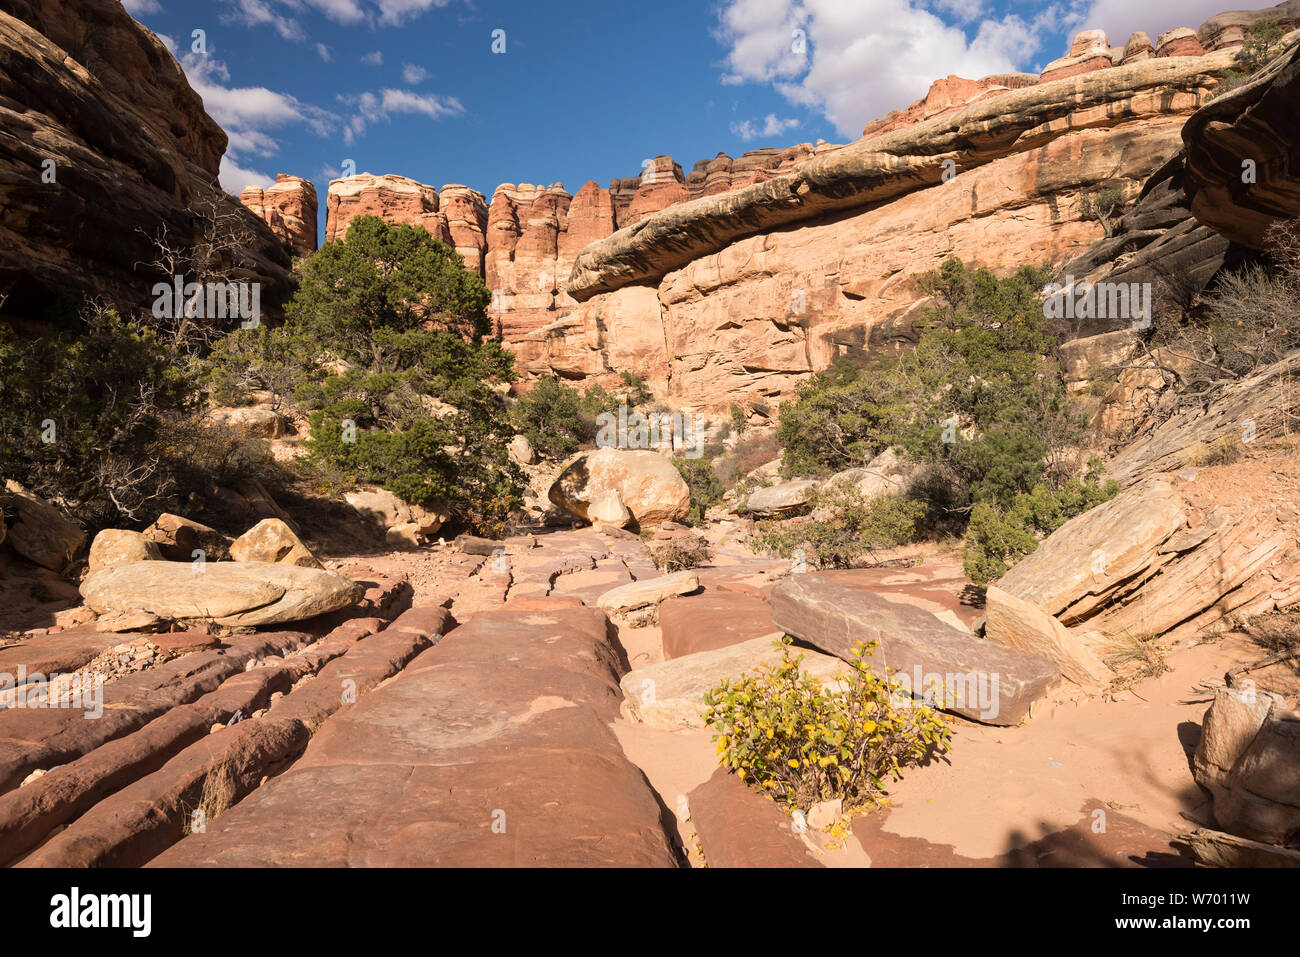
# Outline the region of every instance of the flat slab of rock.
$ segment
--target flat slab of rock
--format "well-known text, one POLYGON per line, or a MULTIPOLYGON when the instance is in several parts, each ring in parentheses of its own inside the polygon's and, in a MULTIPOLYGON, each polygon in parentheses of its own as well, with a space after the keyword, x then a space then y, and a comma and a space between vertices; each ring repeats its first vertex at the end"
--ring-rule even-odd
POLYGON ((660 606, 659 617, 664 657, 670 660, 699 652, 723 648, 777 632, 767 600, 754 594, 725 590, 714 589, 697 596, 670 598, 660 606))
POLYGON ((793 832, 790 816, 772 800, 749 788, 732 773, 720 767, 710 779, 690 792, 688 799, 691 814, 707 864, 712 868, 756 867, 822 867, 809 851, 802 838, 793 832))
POLYGON ((998 587, 1070 625, 1093 614, 1105 605, 1115 586, 1142 575, 1163 560, 1158 549, 1187 523, 1183 500, 1168 482, 1154 481, 1133 488, 1065 523, 998 581, 998 587))
POLYGON ((887 600, 872 593, 850 587, 814 573, 791 575, 772 590, 772 615, 779 628, 806 643, 848 661, 857 642, 879 642, 868 662, 874 667, 900 672, 899 679, 907 683, 914 695, 936 685, 948 699, 943 708, 987 724, 1014 725, 1061 676, 1058 667, 1045 658, 1022 654, 964 633, 919 608, 887 600))
POLYGON ((963 630, 971 630, 984 615, 979 590, 965 575, 960 566, 941 563, 925 563, 909 568, 871 568, 826 570, 817 573, 822 577, 853 587, 873 592, 892 601, 914 605, 963 630))
POLYGON ((80 588, 87 605, 100 614, 142 610, 169 620, 209 620, 226 625, 255 626, 297 621, 339 610, 359 600, 364 592, 360 585, 342 576, 324 570, 258 562, 208 562, 200 564, 145 561, 109 567, 87 577, 80 588))
POLYGON ((675 839, 676 826, 639 769, 628 760, 609 726, 619 712, 618 676, 626 667, 599 610, 539 599, 528 606, 480 613, 412 661, 402 673, 326 721, 296 765, 208 824, 206 833, 189 835, 154 862, 160 866, 678 866, 685 862, 675 839))
MULTIPOLYGON (((623 711, 627 719, 669 730, 706 727, 701 715, 706 708, 703 696, 726 679, 738 679, 744 674, 754 675, 760 665, 772 665, 779 661, 782 653, 777 632, 759 638, 650 665, 628 672, 620 681, 625 699, 623 711)), ((792 648, 795 657, 802 655, 801 670, 826 683, 849 674, 849 667, 838 658, 803 648, 792 648)))
POLYGON ((751 514, 761 517, 769 517, 792 515, 802 510, 818 487, 819 483, 812 480, 798 480, 758 489, 750 494, 746 502, 746 507, 751 514))
POLYGON ((700 588, 698 576, 692 571, 685 571, 631 582, 606 591, 595 602, 599 608, 611 613, 630 610, 657 604, 670 597, 692 593, 700 588))
POLYGON ((995 586, 989 586, 986 595, 987 622, 985 632, 986 639, 1011 649, 1048 658, 1058 666, 1065 677, 1083 687, 1096 688, 1108 682, 1113 676, 1111 669, 1076 635, 1068 630, 1055 618, 1029 603, 1010 594, 995 586))

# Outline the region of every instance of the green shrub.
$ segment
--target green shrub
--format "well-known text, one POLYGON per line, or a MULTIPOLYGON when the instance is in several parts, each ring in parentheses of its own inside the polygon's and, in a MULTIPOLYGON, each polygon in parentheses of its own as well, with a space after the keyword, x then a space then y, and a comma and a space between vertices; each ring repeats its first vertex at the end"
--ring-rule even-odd
POLYGON ((893 547, 915 541, 919 536, 926 507, 923 502, 895 496, 881 496, 868 501, 856 486, 849 483, 838 483, 813 493, 809 501, 811 516, 806 519, 761 522, 754 541, 758 548, 791 560, 800 553, 821 567, 849 568, 859 565, 877 550, 893 547))
POLYGON ((898 421, 903 414, 897 389, 887 378, 866 373, 842 358, 826 370, 808 377, 796 386, 795 398, 781 406, 776 437, 783 449, 781 472, 786 476, 828 474, 864 464, 889 446, 898 421))
POLYGON ((589 414, 589 406, 577 390, 562 383, 554 376, 546 376, 538 379, 528 391, 517 399, 511 409, 511 422, 516 431, 526 437, 540 456, 551 459, 563 459, 593 441, 596 433, 595 416, 589 414))
POLYGON ((844 360, 801 383, 795 399, 781 406, 779 436, 784 444, 783 471, 788 474, 817 474, 863 464, 893 444, 913 462, 943 471, 950 486, 937 504, 948 514, 967 514, 975 501, 989 501, 1008 509, 1014 496, 1044 481, 1056 488, 1071 476, 1061 465, 1085 433, 1086 419, 1070 405, 1055 356, 1057 342, 1047 323, 1039 293, 1051 275, 1048 268, 1024 268, 1004 280, 984 269, 972 270, 952 257, 937 270, 917 277, 918 288, 935 302, 921 314, 919 343, 913 352, 869 369, 857 369, 844 360))
POLYGON ((976 584, 984 585, 1002 576, 1020 559, 1036 550, 1041 537, 1047 536, 1071 519, 1114 497, 1121 489, 1116 481, 1101 481, 1101 461, 1094 456, 1085 475, 1054 490, 1045 484, 1036 485, 1029 493, 1019 493, 1005 512, 990 502, 979 502, 973 507, 964 549, 963 562, 965 573, 976 584))
POLYGON ((0 458, 5 478, 16 479, 37 494, 58 501, 93 528, 147 519, 170 504, 181 489, 176 468, 184 459, 184 450, 176 448, 170 433, 173 423, 190 420, 192 391, 183 368, 152 330, 127 321, 111 310, 87 309, 78 329, 24 339, 0 322, 0 458))
POLYGON ((686 525, 697 526, 703 523, 707 509, 721 502, 724 488, 707 456, 698 458, 674 457, 673 462, 689 488, 691 504, 689 512, 684 521, 686 525))
POLYGON ((729 411, 731 431, 738 436, 743 435, 748 426, 747 414, 744 408, 737 403, 732 403, 729 407, 729 411))
POLYGON ((345 241, 328 243, 303 263, 301 285, 286 308, 287 322, 273 330, 237 330, 219 344, 207 362, 207 383, 213 394, 232 399, 250 386, 287 394, 312 414, 307 462, 331 477, 378 483, 413 504, 449 503, 458 522, 490 534, 501 530, 510 511, 519 506, 521 473, 505 452, 513 433, 507 403, 496 389, 514 380, 513 357, 498 339, 486 340, 488 291, 480 278, 464 269, 460 255, 419 227, 390 225, 371 215, 352 220, 345 241))
POLYGON ((705 723, 714 728, 720 763, 791 811, 809 809, 818 802, 840 798, 846 817, 877 804, 886 793, 888 780, 900 778, 905 767, 948 751, 951 733, 946 716, 924 704, 901 703, 901 685, 890 675, 881 678, 864 662, 876 645, 858 645, 854 652, 853 670, 845 686, 824 686, 798 669, 802 657, 792 657, 786 640, 779 663, 759 666, 755 675, 725 680, 706 695, 705 723))
POLYGON ((1121 190, 1111 187, 1105 187, 1094 191, 1082 193, 1080 197, 1080 217, 1085 220, 1093 220, 1101 223, 1108 237, 1112 233, 1114 221, 1119 217, 1125 204, 1124 194, 1121 190))
POLYGON ((1281 53, 1283 48, 1282 41, 1287 32, 1275 21, 1269 18, 1262 18, 1253 24, 1238 54, 1237 62, 1247 74, 1255 74, 1281 53))

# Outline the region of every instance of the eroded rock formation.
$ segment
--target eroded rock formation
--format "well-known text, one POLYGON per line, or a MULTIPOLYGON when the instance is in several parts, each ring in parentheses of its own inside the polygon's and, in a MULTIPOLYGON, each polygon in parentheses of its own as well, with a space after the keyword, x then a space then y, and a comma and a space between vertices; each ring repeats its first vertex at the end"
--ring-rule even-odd
POLYGON ((317 249, 317 214, 318 202, 315 187, 310 181, 285 174, 278 174, 275 185, 264 188, 256 186, 245 187, 240 196, 241 203, 263 219, 278 239, 296 256, 307 256, 317 249))
MULTIPOLYGON (((364 175, 331 183, 327 238, 340 238, 352 216, 365 212, 423 225, 454 244, 491 288, 497 327, 515 350, 521 372, 611 383, 624 370, 638 374, 673 404, 715 412, 732 404, 769 408, 790 394, 797 379, 836 359, 908 347, 919 298, 909 279, 952 255, 1006 273, 1028 263, 1069 262, 1078 275, 1142 281, 1182 271, 1203 287, 1230 258, 1228 238, 1191 207, 1223 205, 1210 185, 1196 186, 1197 168, 1171 162, 1188 138, 1183 126, 1216 89, 1251 24, 1265 14, 1287 26, 1300 22, 1300 0, 1291 0, 1271 10, 1222 14, 1198 28, 1168 30, 1153 41, 1140 32, 1118 47, 1101 30, 1082 33, 1044 73, 936 80, 924 99, 867 125, 863 139, 846 146, 818 143, 698 161, 687 175, 671 157, 656 156, 638 177, 586 184, 573 196, 561 186, 501 185, 488 204, 465 187, 432 188, 401 177, 364 175), (1108 238, 1101 223, 1084 216, 1084 198, 1102 189, 1118 189, 1133 204, 1108 238)), ((1212 107, 1235 121, 1257 82, 1212 107)), ((1119 328, 1114 322, 1078 322, 1073 337, 1109 335, 1119 328)), ((1278 127, 1281 115, 1257 123, 1257 127, 1278 127)), ((1210 159, 1207 178, 1222 177, 1210 159)))
POLYGON ((0 201, 0 297, 5 315, 46 320, 84 295, 99 295, 120 306, 147 306, 153 281, 146 265, 156 259, 155 239, 162 237, 177 248, 187 249, 205 229, 205 221, 231 218, 249 238, 224 266, 231 279, 263 283, 261 302, 274 304, 287 290, 289 258, 269 228, 217 186, 218 168, 228 137, 206 112, 174 58, 156 36, 133 20, 116 0, 8 0, 0 14, 0 201))

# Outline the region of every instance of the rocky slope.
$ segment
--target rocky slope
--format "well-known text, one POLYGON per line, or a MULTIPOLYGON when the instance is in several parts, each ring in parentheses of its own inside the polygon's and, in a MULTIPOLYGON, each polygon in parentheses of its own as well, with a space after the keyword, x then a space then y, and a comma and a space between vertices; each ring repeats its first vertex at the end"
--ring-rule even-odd
POLYGON ((287 290, 289 257, 270 229, 220 190, 216 176, 227 139, 160 40, 130 17, 117 0, 6 0, 0 12, 0 297, 5 315, 42 320, 87 293, 127 306, 148 305, 154 276, 140 273, 137 265, 155 260, 154 237, 164 234, 179 247, 188 247, 205 228, 201 218, 232 217, 249 239, 227 257, 232 279, 263 282, 262 302, 272 302, 287 290))

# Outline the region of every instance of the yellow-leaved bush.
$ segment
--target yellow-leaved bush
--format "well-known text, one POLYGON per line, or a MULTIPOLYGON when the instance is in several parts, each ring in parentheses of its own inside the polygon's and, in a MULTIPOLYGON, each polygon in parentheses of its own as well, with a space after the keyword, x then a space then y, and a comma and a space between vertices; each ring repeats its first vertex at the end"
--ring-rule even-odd
POLYGON ((801 657, 791 655, 790 638, 783 638, 781 660, 759 666, 755 675, 725 680, 705 696, 705 721, 713 728, 722 764, 790 810, 807 810, 818 802, 842 798, 845 816, 876 806, 887 792, 886 781, 900 779, 904 767, 948 752, 951 733, 946 714, 913 699, 891 672, 882 677, 866 663, 876 645, 859 643, 854 649, 851 674, 827 686, 800 670, 801 657))

